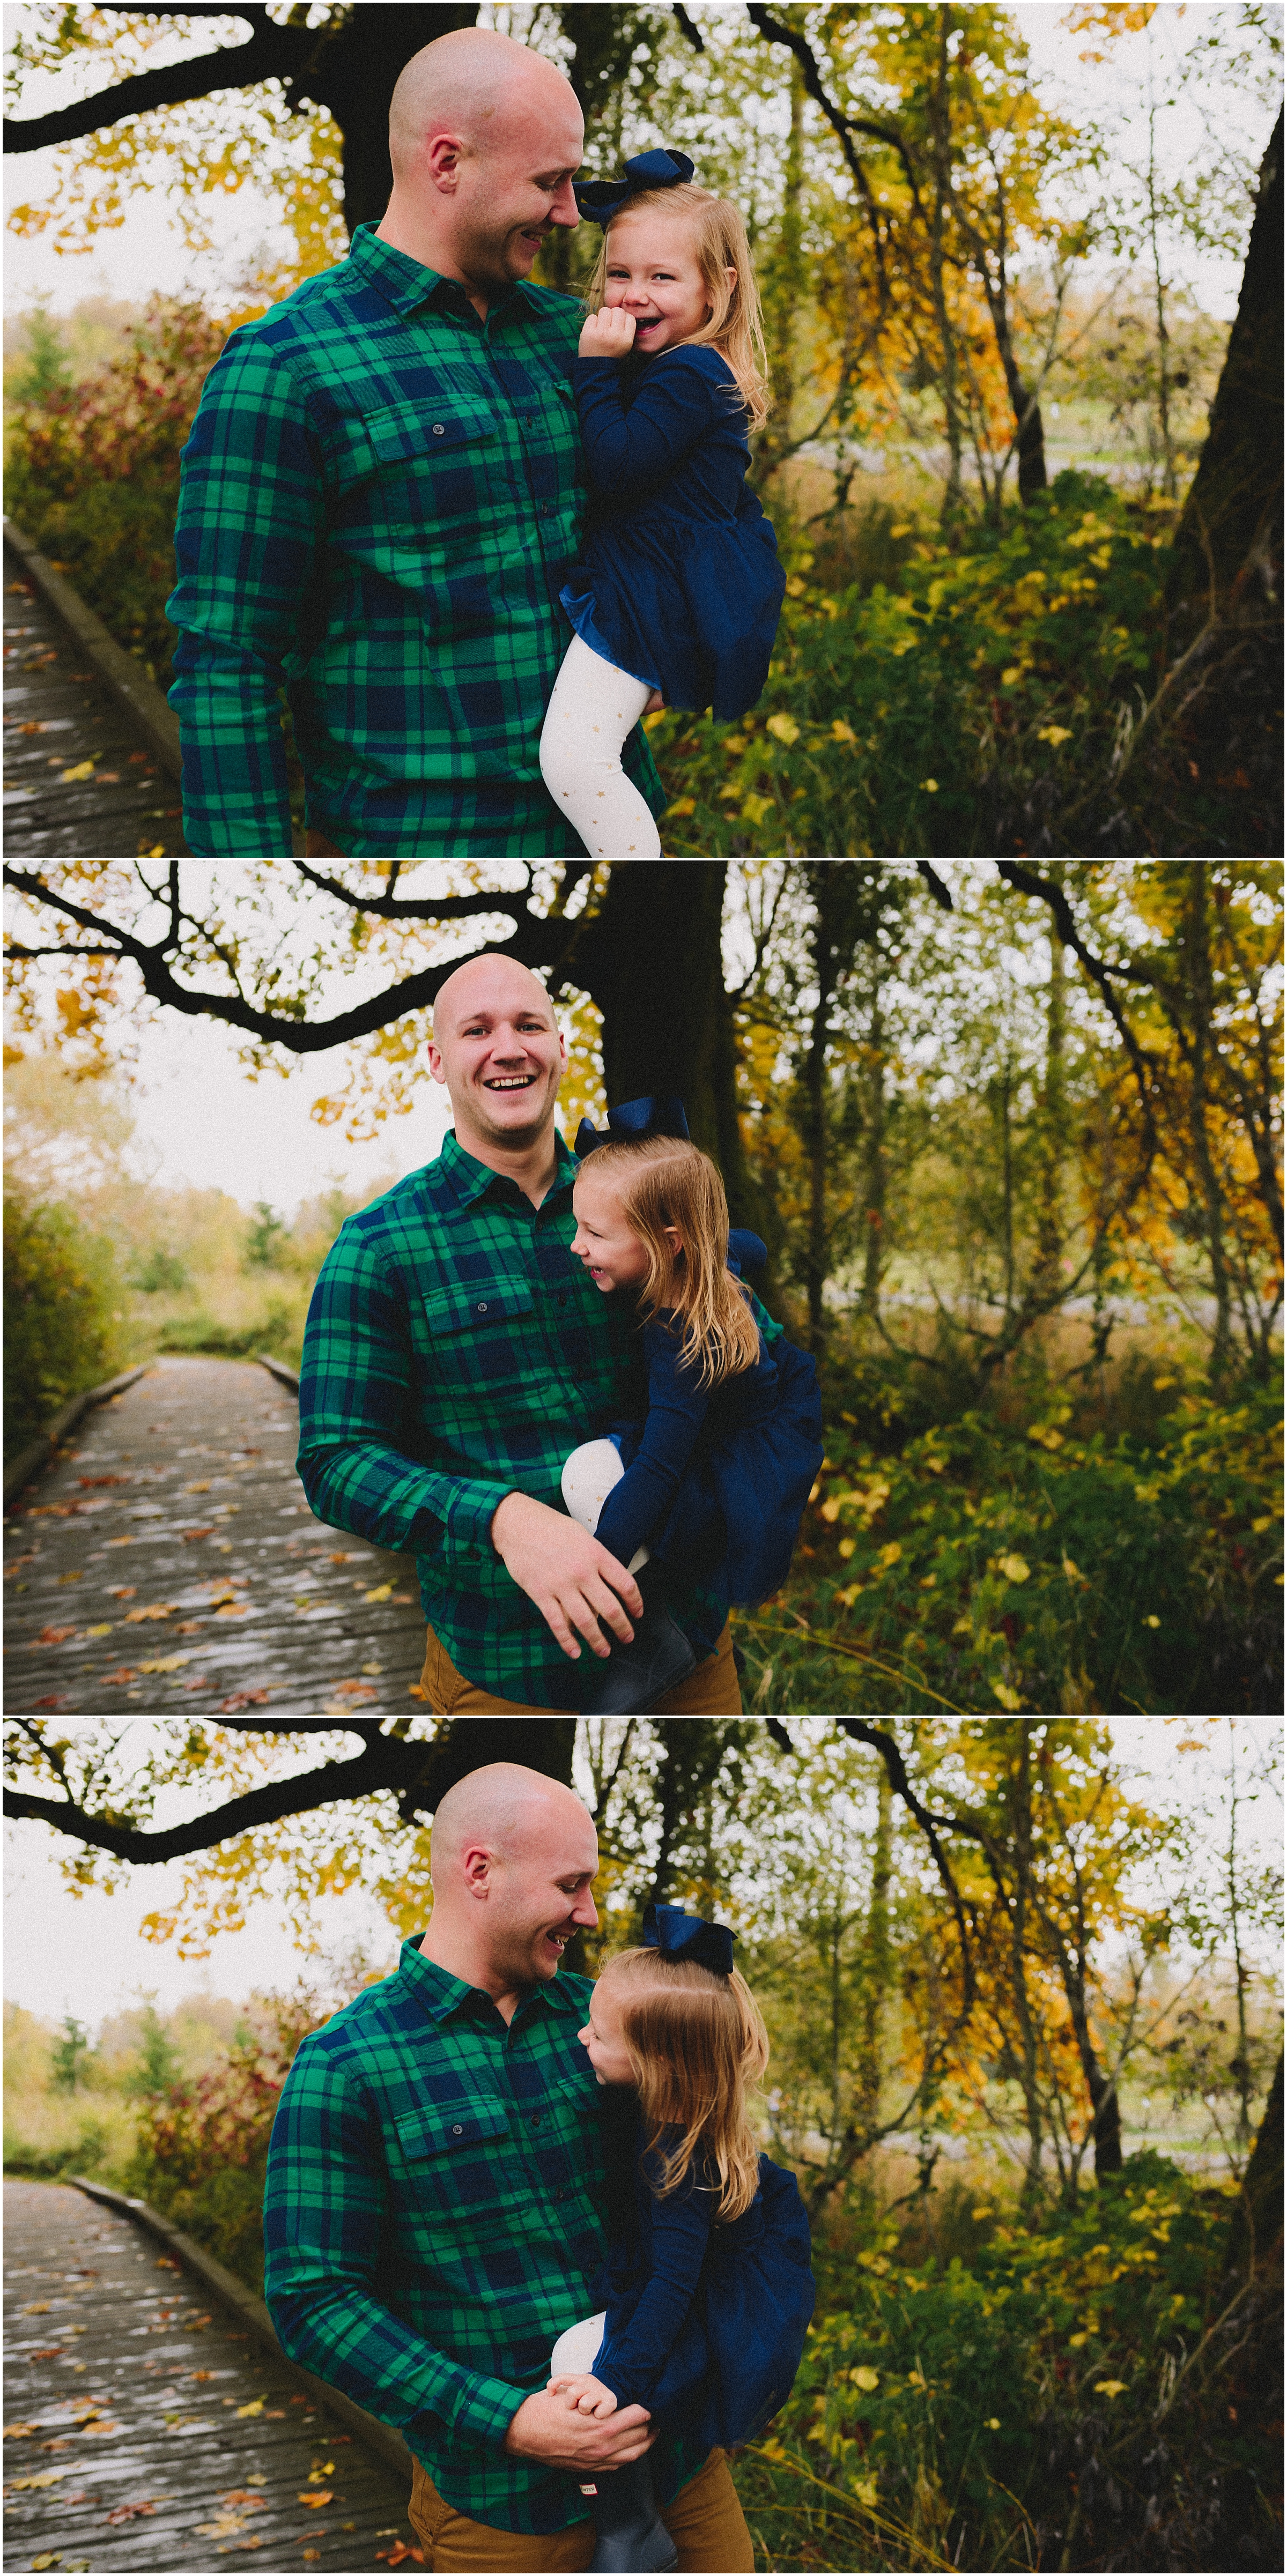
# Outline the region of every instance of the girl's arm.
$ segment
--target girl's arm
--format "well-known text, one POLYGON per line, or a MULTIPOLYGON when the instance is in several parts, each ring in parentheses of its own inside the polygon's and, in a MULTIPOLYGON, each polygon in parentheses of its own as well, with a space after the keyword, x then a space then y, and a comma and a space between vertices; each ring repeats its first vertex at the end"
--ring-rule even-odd
POLYGON ((665 1520, 691 1456, 709 1405, 709 1392, 698 1388, 693 1371, 679 1368, 679 1345, 661 1324, 653 1323, 645 1328, 645 1349, 649 1364, 648 1411, 640 1446, 634 1461, 604 1502, 594 1535, 624 1566, 665 1520))
POLYGON ((594 2379, 611 2390, 620 2404, 648 2404, 693 2303, 713 2221, 714 2195, 707 2189, 681 2187, 679 2192, 654 2203, 652 2213, 652 2262, 648 2282, 625 2328, 606 2342, 595 2364, 594 2379))
POLYGON ((721 366, 718 378, 675 352, 675 362, 667 365, 667 352, 654 361, 628 409, 622 400, 616 359, 578 356, 573 362, 573 379, 591 484, 627 501, 637 488, 651 488, 666 478, 719 417, 734 415, 732 380, 721 366))

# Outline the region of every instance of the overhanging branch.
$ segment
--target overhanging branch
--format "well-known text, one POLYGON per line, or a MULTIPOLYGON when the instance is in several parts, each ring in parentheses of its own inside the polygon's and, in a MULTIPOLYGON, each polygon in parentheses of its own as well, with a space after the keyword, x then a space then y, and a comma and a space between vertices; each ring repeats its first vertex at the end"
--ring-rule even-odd
MULTIPOLYGON (((11 866, 4 871, 4 882, 104 943, 98 954, 137 966, 148 997, 187 1016, 211 1016, 265 1043, 276 1043, 295 1055, 314 1055, 378 1031, 405 1014, 431 1007, 442 984, 463 960, 455 956, 412 975, 351 1009, 324 1021, 299 1019, 257 1009, 240 995, 191 988, 179 980, 165 960, 170 939, 150 945, 46 885, 38 875, 11 866)), ((474 953, 509 957, 529 968, 563 968, 579 925, 538 918, 501 895, 477 898, 477 910, 511 914, 516 924, 512 937, 474 953)), ((47 952, 13 941, 7 953, 23 963, 47 952)), ((448 898, 441 910, 449 915, 453 902, 468 910, 475 898, 448 898)))
POLYGON ((316 48, 316 31, 276 22, 264 10, 197 13, 254 16, 261 20, 248 42, 134 75, 63 109, 30 119, 4 119, 3 150, 20 154, 72 141, 133 116, 273 78, 288 79, 300 72, 316 48))

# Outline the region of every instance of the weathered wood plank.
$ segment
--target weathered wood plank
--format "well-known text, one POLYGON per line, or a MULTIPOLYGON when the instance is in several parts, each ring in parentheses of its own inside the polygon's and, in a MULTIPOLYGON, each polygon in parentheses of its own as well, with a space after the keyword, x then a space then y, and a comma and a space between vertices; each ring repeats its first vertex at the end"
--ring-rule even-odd
POLYGON ((9 858, 92 856, 187 855, 178 788, 159 763, 154 748, 124 702, 90 664, 82 647, 31 582, 20 557, 8 543, 4 548, 5 773, 4 782, 5 845, 9 858), (89 762, 89 776, 66 777, 89 762))
POLYGON ((293 2377, 130 2222, 60 2185, 5 2181, 5 2569, 141 2571, 211 2568, 222 2558, 251 2552, 272 2569, 375 2571, 391 2554, 413 2549, 403 2482, 299 2392, 293 2377), (330 2500, 314 2509, 301 2500, 310 2493, 330 2500), (25 2483, 54 2473, 47 2487, 25 2483))
POLYGON ((165 1356, 140 1380, 87 1417, 78 1441, 23 1498, 5 1530, 7 1705, 9 1712, 216 1714, 231 1705, 299 1715, 415 1713, 425 1634, 413 1559, 378 1550, 313 1520, 295 1473, 298 1411, 290 1392, 253 1363, 165 1356))

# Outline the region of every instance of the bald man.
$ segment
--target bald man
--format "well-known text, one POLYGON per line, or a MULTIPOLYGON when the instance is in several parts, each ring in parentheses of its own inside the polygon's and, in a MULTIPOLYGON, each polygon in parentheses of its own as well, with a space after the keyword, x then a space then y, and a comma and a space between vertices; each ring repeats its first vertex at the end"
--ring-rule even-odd
MULTIPOLYGON (((420 1691, 435 1714, 574 1712, 600 1685, 611 1636, 626 1645, 644 1605, 629 1571, 563 1510, 559 1477, 567 1455, 618 1418, 647 1410, 638 1338, 625 1300, 601 1296, 572 1254, 574 1158, 555 1129, 554 1112, 567 1054, 548 995, 535 974, 494 952, 470 959, 443 981, 435 1005, 430 1072, 448 1091, 456 1123, 438 1158, 346 1223, 320 1271, 306 1325, 301 1377, 299 1474, 317 1518, 385 1547, 416 1554, 429 1635, 420 1691)), ((649 1701, 656 1714, 740 1713, 741 1699, 724 1608, 667 1569, 667 1600, 697 1659, 689 1679, 649 1701)), ((757 1319, 770 1338, 780 1330, 757 1305, 757 1319)))
MULTIPOLYGON (((585 2570, 596 2541, 583 2504, 584 2483, 641 2457, 656 2441, 646 2409, 628 2405, 601 2423, 546 2394, 550 2349, 559 2332, 596 2308, 592 2285, 604 2252, 613 2096, 601 2092, 577 2033, 586 2021, 590 1981, 559 1970, 568 1941, 598 1921, 591 1891, 598 1864, 594 1823, 570 1789, 520 1765, 497 1762, 465 1776, 438 1804, 432 1835, 433 1914, 426 1934, 403 1943, 398 1970, 305 2039, 288 2074, 273 2128, 265 2194, 266 2298, 282 2347, 298 2362, 404 2433, 415 2462, 410 2514, 430 2571, 585 2570)), ((754 2553, 724 2457, 678 2440, 656 2453, 653 2482, 683 2570, 751 2570, 754 2553)))
MULTIPOLYGON (((582 158, 583 119, 570 85, 554 63, 496 31, 472 27, 442 36, 407 62, 390 103, 391 198, 382 222, 358 226, 347 257, 232 336, 207 380, 184 456, 176 541, 179 580, 166 609, 180 633, 172 693, 183 740, 185 837, 195 854, 291 855, 293 841, 282 693, 304 775, 309 855, 581 856, 583 846, 544 788, 538 759, 542 719, 571 632, 558 597, 579 551, 585 476, 569 373, 582 320, 580 303, 529 282, 542 240, 578 220, 570 181, 582 158)), ((656 812, 665 801, 645 743, 636 732, 624 764, 656 812)))

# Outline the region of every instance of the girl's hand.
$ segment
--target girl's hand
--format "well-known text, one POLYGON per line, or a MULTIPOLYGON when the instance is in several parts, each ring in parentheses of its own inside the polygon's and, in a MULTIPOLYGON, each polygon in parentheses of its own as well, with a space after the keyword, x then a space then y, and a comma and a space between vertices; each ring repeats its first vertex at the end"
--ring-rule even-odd
POLYGON ((622 306, 604 306, 599 312, 588 317, 582 326, 578 347, 578 354, 617 358, 626 354, 634 343, 636 327, 634 319, 622 306))
POLYGON ((547 2383, 547 2395, 566 2394, 569 2410, 602 2419, 610 2416, 616 2411, 618 2402, 614 2393, 590 2373, 561 2374, 547 2383))

